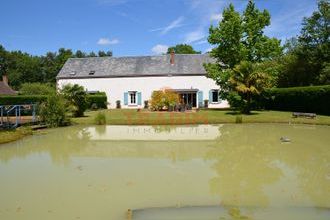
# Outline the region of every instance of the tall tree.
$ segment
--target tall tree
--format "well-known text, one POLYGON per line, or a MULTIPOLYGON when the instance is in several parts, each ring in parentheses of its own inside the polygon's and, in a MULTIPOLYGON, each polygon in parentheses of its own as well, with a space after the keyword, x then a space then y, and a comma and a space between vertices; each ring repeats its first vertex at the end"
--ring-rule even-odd
POLYGON ((308 68, 312 71, 309 73, 313 75, 310 83, 315 83, 317 84, 327 82, 325 83, 330 83, 330 72, 327 71, 327 67, 330 63, 330 2, 326 0, 322 0, 318 2, 318 10, 312 13, 312 17, 304 18, 303 23, 301 34, 298 39, 302 49, 297 51, 298 56, 306 58, 308 68), (320 76, 325 71, 326 75, 320 76))
POLYGON ((224 9, 222 14, 223 18, 220 23, 218 27, 213 27, 213 25, 210 26, 208 40, 210 44, 218 46, 209 53, 212 57, 216 58, 218 63, 215 65, 220 65, 228 68, 232 68, 240 62, 243 58, 243 42, 242 44, 243 32, 242 19, 239 13, 235 11, 233 4, 230 4, 229 7, 224 9))
POLYGON ((106 51, 108 52, 103 51, 99 51, 98 54, 99 57, 104 57, 109 56, 107 57, 112 57, 112 51, 106 51))
POLYGON ((170 47, 168 49, 167 54, 169 54, 173 51, 177 54, 201 54, 201 52, 199 51, 195 51, 191 45, 185 44, 177 44, 176 46, 170 47))
MULTIPOLYGON (((244 93, 240 88, 254 88, 267 85, 269 83, 259 83, 265 79, 261 73, 255 74, 253 70, 246 67, 253 67, 256 63, 274 59, 278 57, 282 54, 282 48, 280 45, 280 41, 275 38, 270 38, 264 35, 264 28, 270 24, 270 15, 267 10, 261 11, 255 7, 254 1, 250 0, 242 15, 234 9, 233 3, 223 10, 223 18, 217 27, 211 26, 209 30, 208 42, 217 46, 211 51, 210 55, 218 61, 204 65, 209 77, 215 80, 220 87, 220 96, 225 99, 230 99, 239 96, 241 100, 245 100, 244 105, 236 106, 241 108, 245 113, 249 113, 251 98, 250 92, 244 93), (243 68, 250 70, 245 72, 250 76, 257 77, 252 80, 240 80, 240 86, 236 85, 235 75, 238 76, 243 73, 237 70, 243 68)), ((232 100, 231 104, 239 103, 243 103, 232 100)))
POLYGON ((330 5, 329 1, 322 0, 318 2, 318 9, 309 17, 303 18, 302 29, 299 38, 293 38, 288 40, 285 45, 286 50, 286 54, 278 61, 280 68, 278 79, 278 87, 302 86, 306 86, 318 84, 330 84, 330 5))
POLYGON ((83 58, 86 57, 86 54, 80 50, 77 50, 75 54, 75 57, 79 58, 83 58))

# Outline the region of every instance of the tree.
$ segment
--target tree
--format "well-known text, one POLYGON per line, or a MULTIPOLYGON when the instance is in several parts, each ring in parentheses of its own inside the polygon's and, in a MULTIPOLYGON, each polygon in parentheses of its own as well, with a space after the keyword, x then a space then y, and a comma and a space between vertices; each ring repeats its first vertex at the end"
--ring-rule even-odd
POLYGON ((169 54, 173 51, 177 54, 201 54, 201 52, 199 51, 195 51, 191 45, 185 44, 177 44, 176 46, 170 47, 168 49, 167 54, 169 54))
POLYGON ((301 34, 298 39, 299 43, 301 47, 296 52, 297 56, 306 60, 306 66, 310 71, 311 77, 308 83, 313 84, 319 84, 323 81, 330 81, 330 78, 326 79, 325 78, 320 76, 326 69, 323 71, 330 63, 330 2, 325 0, 318 1, 318 11, 313 12, 312 16, 308 18, 304 18, 302 26, 301 34))
POLYGON ((36 82, 34 83, 23 83, 20 88, 19 93, 23 95, 51 95, 56 93, 56 89, 55 88, 52 84, 49 84, 36 82))
POLYGON ((70 120, 68 119, 66 114, 67 112, 65 99, 60 95, 56 94, 51 94, 53 95, 48 96, 46 101, 41 104, 39 108, 39 112, 38 113, 42 121, 46 123, 48 126, 53 127, 63 126, 69 124, 70 120))
POLYGON ((88 56, 89 57, 97 57, 97 56, 93 51, 89 53, 88 56))
POLYGON ((99 57, 106 57, 107 56, 112 57, 112 51, 106 51, 108 52, 103 51, 99 51, 98 54, 99 57))
MULTIPOLYGON (((230 72, 229 82, 232 89, 229 95, 234 98, 236 103, 231 103, 235 106, 240 108, 244 114, 249 114, 250 111, 251 102, 253 95, 259 95, 268 85, 268 76, 257 66, 259 65, 248 61, 243 61, 234 67, 230 72)), ((228 101, 233 100, 232 98, 228 101)))
POLYGON ((85 90, 84 87, 80 86, 77 84, 72 85, 70 84, 66 84, 61 91, 61 95, 62 93, 64 97, 72 107, 73 108, 72 112, 74 117, 80 117, 84 115, 84 112, 87 108, 87 95, 85 90))
POLYGON ((85 58, 86 56, 86 54, 80 50, 77 50, 75 54, 75 57, 80 58, 85 58))
POLYGON ((214 63, 203 64, 210 78, 214 79, 216 83, 220 86, 220 98, 227 99, 233 104, 235 103, 244 106, 243 112, 249 113, 250 109, 251 97, 250 92, 255 95, 253 88, 258 88, 257 92, 261 90, 260 86, 265 84, 260 82, 262 74, 256 74, 253 67, 259 62, 270 61, 275 59, 282 55, 282 48, 280 45, 280 41, 275 38, 270 38, 264 35, 263 29, 270 24, 270 16, 268 10, 260 11, 256 8, 254 3, 250 0, 245 10, 242 15, 234 9, 233 3, 223 10, 223 18, 217 27, 210 26, 208 40, 210 44, 217 45, 209 54, 218 61, 214 63), (250 79, 241 81, 236 77, 241 75, 243 77, 253 77, 250 79), (242 105, 233 100, 246 100, 246 105, 242 105), (244 93, 240 89, 244 84, 245 88, 244 91, 252 91, 244 93), (237 86, 235 82, 240 82, 241 86, 237 86))
MULTIPOLYGON (((60 48, 57 52, 47 52, 46 55, 40 56, 33 56, 27 53, 24 53, 20 51, 8 51, 0 44, 0 76, 4 73, 8 75, 10 85, 15 89, 19 89, 23 83, 31 83, 35 82, 44 83, 55 83, 57 75, 65 63, 69 58, 77 58, 94 57, 98 57, 94 52, 87 54, 81 50, 77 50, 74 54, 71 49, 60 48)), ((112 56, 112 51, 100 51, 99 56, 112 56)))
POLYGON ((330 70, 329 72, 330 57, 330 2, 322 0, 318 2, 318 10, 314 12, 311 17, 305 18, 303 20, 301 34, 296 38, 289 39, 285 44, 285 55, 278 60, 279 71, 278 80, 278 86, 281 87, 304 86, 323 84, 330 84, 330 70))

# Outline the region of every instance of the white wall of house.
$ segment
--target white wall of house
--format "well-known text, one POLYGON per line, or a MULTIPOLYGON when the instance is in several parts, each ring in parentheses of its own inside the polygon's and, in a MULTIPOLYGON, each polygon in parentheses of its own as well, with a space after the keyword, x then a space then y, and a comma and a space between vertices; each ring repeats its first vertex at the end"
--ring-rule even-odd
MULTIPOLYGON (((58 79, 57 83, 59 88, 67 84, 78 84, 84 87, 89 91, 98 91, 105 92, 107 96, 109 104, 108 103, 108 108, 116 108, 116 100, 120 100, 122 108, 143 108, 145 100, 150 100, 152 92, 163 88, 182 89, 197 89, 202 91, 202 100, 209 100, 209 94, 210 90, 215 90, 219 88, 212 79, 202 76, 150 76, 146 77, 131 77, 109 78, 97 78, 75 79, 58 79), (141 93, 142 100, 141 105, 124 105, 124 92, 135 91, 141 93)), ((209 103, 209 108, 225 108, 229 107, 227 101, 223 100, 219 100, 219 102, 209 103)), ((197 97, 197 105, 199 108, 198 103, 199 97, 197 97)))

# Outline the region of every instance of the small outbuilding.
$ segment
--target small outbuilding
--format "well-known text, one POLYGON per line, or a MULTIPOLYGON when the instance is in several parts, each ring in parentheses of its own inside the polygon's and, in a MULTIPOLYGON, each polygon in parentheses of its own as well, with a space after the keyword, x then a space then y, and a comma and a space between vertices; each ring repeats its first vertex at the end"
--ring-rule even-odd
POLYGON ((8 79, 7 75, 3 75, 2 77, 2 81, 0 81, 0 95, 15 95, 17 94, 16 91, 11 88, 8 83, 8 79))

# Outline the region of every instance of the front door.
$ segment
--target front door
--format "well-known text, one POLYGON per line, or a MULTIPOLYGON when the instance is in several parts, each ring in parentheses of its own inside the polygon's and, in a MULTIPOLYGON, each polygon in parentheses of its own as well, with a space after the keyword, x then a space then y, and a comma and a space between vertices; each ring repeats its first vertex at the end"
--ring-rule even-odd
POLYGON ((180 93, 181 101, 183 103, 187 105, 190 105, 192 107, 197 107, 196 94, 196 92, 189 92, 185 93, 180 93))

